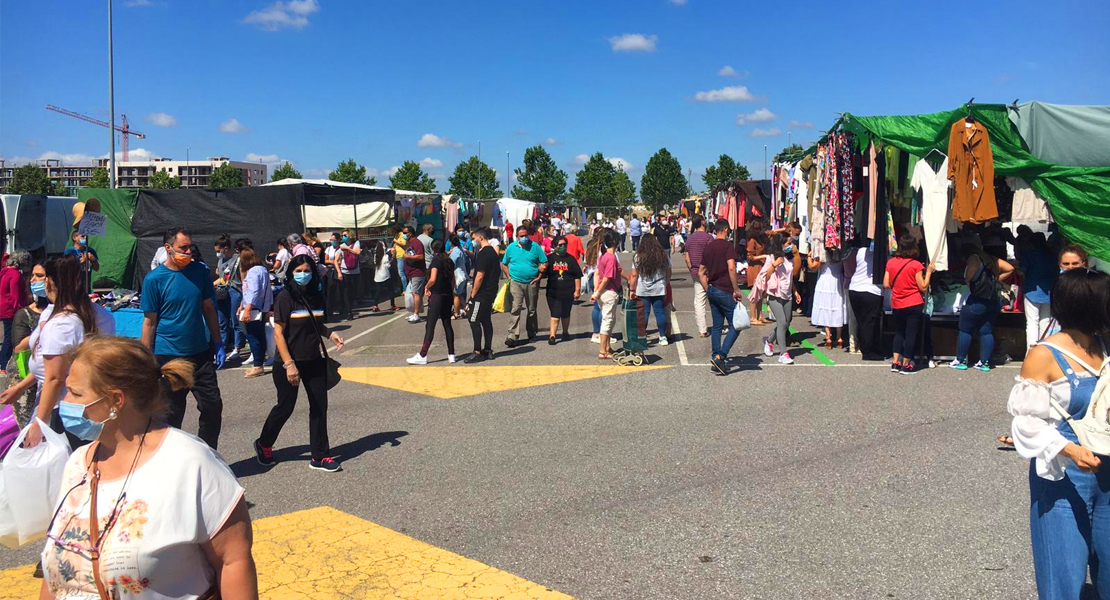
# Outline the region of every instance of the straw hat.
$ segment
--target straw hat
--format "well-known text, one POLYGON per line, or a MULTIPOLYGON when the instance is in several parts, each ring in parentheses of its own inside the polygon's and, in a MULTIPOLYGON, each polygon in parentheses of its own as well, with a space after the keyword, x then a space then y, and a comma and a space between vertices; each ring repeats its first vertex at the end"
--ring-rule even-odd
POLYGON ((73 226, 76 228, 80 222, 86 210, 97 213, 101 212, 101 205, 99 200, 95 198, 90 198, 89 200, 83 203, 75 203, 72 208, 72 213, 74 217, 73 226))

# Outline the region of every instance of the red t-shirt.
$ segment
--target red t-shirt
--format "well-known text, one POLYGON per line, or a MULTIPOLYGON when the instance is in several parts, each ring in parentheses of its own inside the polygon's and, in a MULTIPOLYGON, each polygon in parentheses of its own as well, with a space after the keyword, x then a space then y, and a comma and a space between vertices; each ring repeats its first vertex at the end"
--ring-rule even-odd
POLYGON ((567 253, 575 258, 581 263, 585 257, 585 251, 581 239, 576 234, 567 234, 565 237, 567 241, 567 253))
POLYGON ((892 293, 892 309, 898 309, 909 308, 925 304, 916 282, 916 274, 924 271, 925 267, 919 260, 900 257, 895 257, 887 261, 886 271, 890 278, 892 293))

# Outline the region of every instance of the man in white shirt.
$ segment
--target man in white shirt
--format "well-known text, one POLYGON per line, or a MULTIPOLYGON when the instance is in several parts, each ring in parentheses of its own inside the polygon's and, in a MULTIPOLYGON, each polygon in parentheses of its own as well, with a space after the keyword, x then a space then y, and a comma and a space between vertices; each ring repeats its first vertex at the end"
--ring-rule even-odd
POLYGON ((558 233, 562 231, 563 219, 557 214, 551 217, 551 224, 555 229, 558 233))
POLYGON ((625 240, 627 232, 626 223, 622 216, 618 216, 617 220, 616 220, 614 229, 618 236, 619 241, 618 248, 618 252, 625 252, 625 240))

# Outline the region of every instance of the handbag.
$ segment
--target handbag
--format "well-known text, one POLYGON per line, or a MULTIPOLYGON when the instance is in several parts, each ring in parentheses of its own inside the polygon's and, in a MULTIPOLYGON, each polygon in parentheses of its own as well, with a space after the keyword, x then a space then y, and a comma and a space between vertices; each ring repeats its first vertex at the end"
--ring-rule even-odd
POLYGON ((305 307, 309 312, 311 322, 319 340, 325 361, 327 390, 331 390, 342 381, 342 377, 339 371, 341 364, 329 356, 323 336, 316 321, 312 308, 307 302, 302 300, 305 307))
POLYGON ((1096 370, 1074 354, 1052 343, 1043 342, 1040 344, 1056 350, 1084 367, 1098 378, 1087 408, 1081 416, 1074 417, 1064 410, 1056 400, 1050 396, 1049 401, 1054 410, 1069 424, 1077 436, 1080 445, 1095 454, 1103 456, 1110 456, 1110 355, 1104 359, 1100 369, 1096 370))

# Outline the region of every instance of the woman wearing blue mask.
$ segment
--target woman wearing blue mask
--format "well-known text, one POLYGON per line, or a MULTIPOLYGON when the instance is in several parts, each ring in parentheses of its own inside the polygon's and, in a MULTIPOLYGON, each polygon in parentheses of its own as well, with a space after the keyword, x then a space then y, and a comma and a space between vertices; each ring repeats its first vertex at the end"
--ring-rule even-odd
POLYGON ((272 450, 282 428, 293 412, 297 401, 299 385, 303 382, 309 400, 309 428, 311 455, 310 468, 331 472, 340 471, 340 465, 332 458, 327 429, 327 362, 322 350, 324 336, 334 343, 338 352, 342 350, 344 341, 338 334, 329 330, 325 323, 324 300, 318 272, 311 258, 303 255, 294 257, 290 263, 288 284, 274 300, 274 340, 279 360, 275 361, 272 373, 277 394, 277 403, 272 409, 254 446, 258 462, 266 467, 276 464, 272 450))
MULTIPOLYGON (((50 305, 46 293, 46 273, 43 262, 38 262, 31 270, 29 278, 30 304, 18 310, 13 318, 12 329, 13 355, 14 360, 8 366, 8 373, 19 372, 18 361, 29 349, 29 338, 32 332, 37 328, 41 314, 50 305)), ((24 397, 24 407, 16 409, 17 416, 22 424, 30 421, 37 394, 37 384, 30 387, 24 397)))

